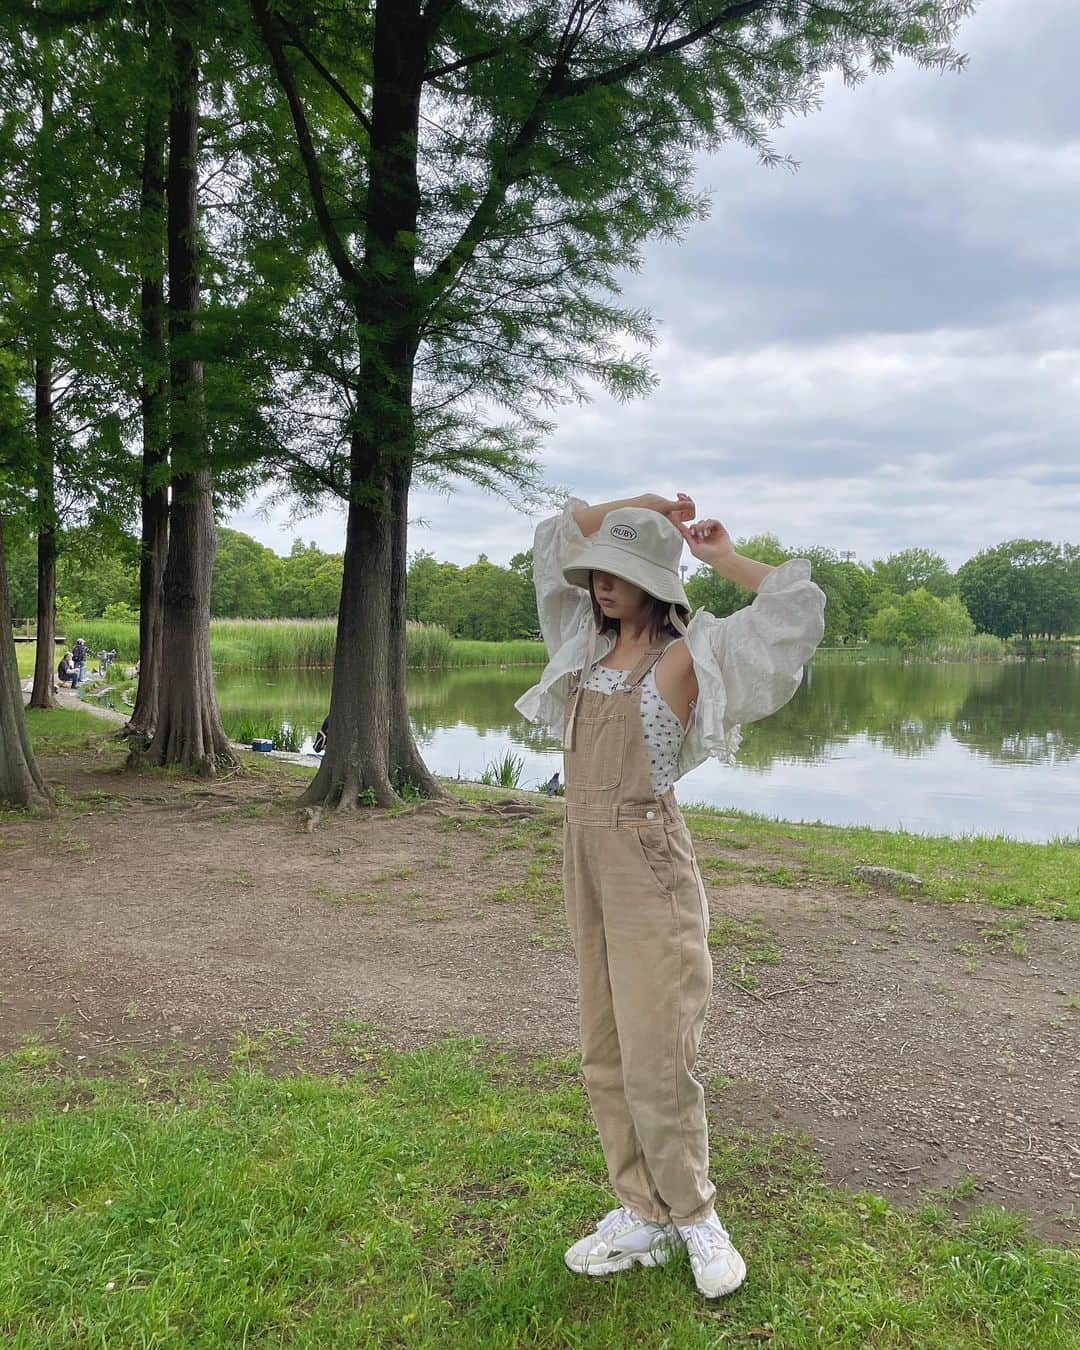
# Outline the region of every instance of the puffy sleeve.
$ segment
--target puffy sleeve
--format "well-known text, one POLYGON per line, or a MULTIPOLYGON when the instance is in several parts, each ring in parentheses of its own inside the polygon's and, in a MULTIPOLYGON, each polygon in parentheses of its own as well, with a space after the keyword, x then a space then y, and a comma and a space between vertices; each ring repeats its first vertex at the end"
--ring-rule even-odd
POLYGON ((812 655, 823 637, 825 593, 810 579, 811 565, 808 559, 795 558, 780 565, 767 575, 751 604, 722 619, 702 610, 694 615, 688 627, 687 637, 700 690, 695 712, 706 753, 730 761, 740 741, 738 726, 765 718, 789 701, 801 683, 803 665, 812 655))
POLYGON ((568 640, 577 634, 591 614, 589 595, 581 588, 569 585, 562 576, 562 568, 586 547, 587 541, 571 513, 575 508, 587 505, 582 499, 570 498, 560 514, 542 521, 535 531, 533 555, 533 573, 542 635, 549 657, 554 655, 568 640))

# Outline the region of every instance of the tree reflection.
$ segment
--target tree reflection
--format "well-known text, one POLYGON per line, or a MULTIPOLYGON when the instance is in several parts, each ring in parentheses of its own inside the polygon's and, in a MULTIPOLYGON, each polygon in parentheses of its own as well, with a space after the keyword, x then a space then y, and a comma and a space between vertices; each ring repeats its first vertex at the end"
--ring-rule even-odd
MULTIPOLYGON (((900 757, 927 755, 949 737, 976 755, 1004 763, 1044 764, 1075 759, 1080 753, 1080 664, 1071 661, 950 664, 836 663, 820 660, 807 669, 805 681, 791 702, 770 718, 746 728, 738 762, 746 768, 763 772, 778 762, 820 763, 843 756, 845 745, 861 737, 900 757)), ((497 734, 540 755, 559 752, 559 738, 524 721, 513 703, 539 675, 538 666, 409 673, 409 705, 417 736, 423 743, 445 728, 471 728, 479 734, 497 734)), ((312 732, 324 717, 329 696, 329 672, 266 672, 221 677, 218 692, 223 710, 262 718, 274 716, 312 732)))

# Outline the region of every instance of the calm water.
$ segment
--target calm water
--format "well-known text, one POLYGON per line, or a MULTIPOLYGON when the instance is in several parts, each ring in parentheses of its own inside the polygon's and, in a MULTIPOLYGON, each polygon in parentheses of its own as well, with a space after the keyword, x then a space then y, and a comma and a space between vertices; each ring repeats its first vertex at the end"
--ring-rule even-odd
MULTIPOLYGON (((811 668, 793 701, 769 720, 746 728, 737 768, 710 761, 679 781, 676 793, 682 802, 708 802, 791 819, 904 828, 925 833, 1003 833, 1033 841, 1080 833, 1080 661, 1065 660, 953 665, 829 664, 825 658, 811 668)), ((532 787, 548 779, 561 764, 558 742, 538 733, 515 712, 513 701, 538 677, 538 667, 503 670, 472 670, 410 675, 410 702, 416 737, 429 766, 437 773, 473 779, 508 750, 525 759, 521 786, 532 787)), ((288 722, 310 738, 329 706, 329 671, 219 675, 218 690, 224 716, 240 714, 288 722)))

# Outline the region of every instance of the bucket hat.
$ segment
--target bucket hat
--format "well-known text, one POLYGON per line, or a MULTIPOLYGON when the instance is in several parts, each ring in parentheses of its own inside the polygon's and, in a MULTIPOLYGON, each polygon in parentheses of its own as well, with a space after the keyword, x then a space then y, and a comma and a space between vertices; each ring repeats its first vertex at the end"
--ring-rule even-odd
POLYGON ((620 507, 606 513, 596 534, 590 538, 587 547, 563 568, 563 576, 569 584, 588 590, 590 573, 595 570, 604 571, 638 586, 650 595, 670 604, 691 608, 679 575, 678 569, 684 542, 683 537, 668 518, 651 509, 639 507, 620 507))

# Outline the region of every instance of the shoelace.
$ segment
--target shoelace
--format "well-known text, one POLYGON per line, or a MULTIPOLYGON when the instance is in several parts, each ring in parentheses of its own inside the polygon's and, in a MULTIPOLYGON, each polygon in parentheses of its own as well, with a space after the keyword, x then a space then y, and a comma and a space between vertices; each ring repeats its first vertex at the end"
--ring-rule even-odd
POLYGON ((716 1220, 689 1226, 683 1233, 689 1249, 704 1262, 707 1262, 730 1247, 730 1237, 725 1228, 716 1220))
POLYGON ((629 1211, 620 1206, 607 1213, 597 1226, 597 1236, 605 1242, 623 1230, 631 1226, 637 1222, 629 1211))

